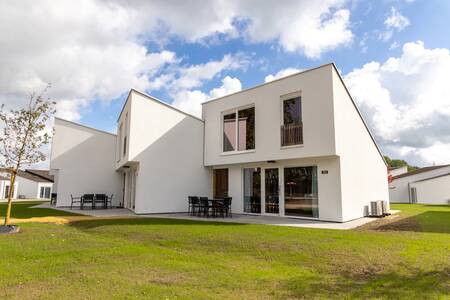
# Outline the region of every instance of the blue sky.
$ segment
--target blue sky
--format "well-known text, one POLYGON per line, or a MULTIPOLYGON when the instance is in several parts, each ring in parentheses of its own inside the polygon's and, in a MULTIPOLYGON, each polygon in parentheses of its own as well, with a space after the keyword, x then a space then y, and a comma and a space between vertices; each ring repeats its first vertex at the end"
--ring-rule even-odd
POLYGON ((281 6, 273 1, 184 2, 170 1, 93 1, 83 0, 76 4, 66 1, 44 1, 38 6, 32 2, 0 4, 0 29, 5 47, 0 52, 2 65, 7 65, 0 73, 0 85, 5 87, 0 97, 7 104, 19 104, 24 93, 50 81, 53 86, 50 97, 58 102, 58 116, 107 131, 115 131, 117 118, 130 88, 136 88, 197 115, 200 103, 210 98, 263 83, 268 75, 285 74, 335 61, 384 153, 394 157, 403 158, 415 164, 450 163, 450 122, 450 92, 442 78, 448 75, 450 40, 448 32, 450 15, 450 1, 410 1, 402 0, 362 1, 328 0, 320 2, 288 0, 281 6), (17 22, 26 15, 28 24, 17 22))

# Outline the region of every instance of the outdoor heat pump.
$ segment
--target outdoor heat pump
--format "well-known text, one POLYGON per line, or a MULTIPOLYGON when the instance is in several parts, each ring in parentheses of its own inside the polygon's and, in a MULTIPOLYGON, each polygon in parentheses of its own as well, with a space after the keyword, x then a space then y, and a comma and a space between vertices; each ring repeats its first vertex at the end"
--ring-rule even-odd
POLYGON ((390 215, 388 208, 388 202, 386 201, 378 201, 381 202, 382 210, 383 217, 384 216, 390 215))
POLYGON ((372 201, 371 204, 371 216, 376 217, 382 217, 383 215, 382 201, 372 201))

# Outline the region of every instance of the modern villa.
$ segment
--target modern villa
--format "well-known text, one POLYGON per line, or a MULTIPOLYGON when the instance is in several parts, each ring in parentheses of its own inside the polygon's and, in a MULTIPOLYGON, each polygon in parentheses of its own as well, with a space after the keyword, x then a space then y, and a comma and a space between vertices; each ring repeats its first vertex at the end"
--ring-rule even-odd
POLYGON ((195 117, 141 92, 132 89, 118 118, 117 135, 101 131, 55 117, 50 167, 55 177, 54 190, 57 194, 57 206, 64 207, 71 206, 71 197, 89 193, 113 194, 113 205, 122 206, 140 214, 186 212, 188 208, 187 196, 232 197, 232 212, 239 214, 274 215, 282 217, 305 218, 326 221, 345 222, 368 215, 371 201, 388 200, 387 166, 368 128, 334 64, 330 63, 203 103, 201 118, 195 117))

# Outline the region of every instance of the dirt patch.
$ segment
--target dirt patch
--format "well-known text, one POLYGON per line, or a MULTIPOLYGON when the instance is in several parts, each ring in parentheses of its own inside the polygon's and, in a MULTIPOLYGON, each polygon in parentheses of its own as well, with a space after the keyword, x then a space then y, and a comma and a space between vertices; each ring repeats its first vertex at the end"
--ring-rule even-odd
POLYGON ((366 230, 389 231, 421 231, 420 225, 414 217, 410 217, 396 214, 397 215, 392 215, 369 223, 364 225, 357 228, 359 230, 366 230))

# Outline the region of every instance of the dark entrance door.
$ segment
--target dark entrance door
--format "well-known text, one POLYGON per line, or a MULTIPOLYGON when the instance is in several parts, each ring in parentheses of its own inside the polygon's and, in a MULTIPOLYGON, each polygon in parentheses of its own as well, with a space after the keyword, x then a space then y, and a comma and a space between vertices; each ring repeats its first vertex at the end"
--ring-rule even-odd
POLYGON ((214 169, 213 187, 214 191, 214 197, 217 198, 228 197, 228 169, 214 169))

